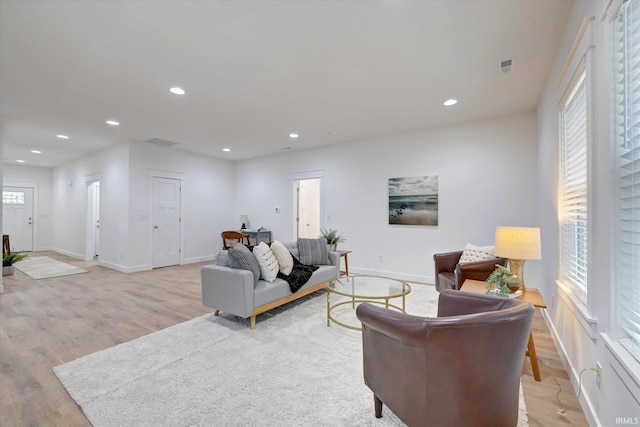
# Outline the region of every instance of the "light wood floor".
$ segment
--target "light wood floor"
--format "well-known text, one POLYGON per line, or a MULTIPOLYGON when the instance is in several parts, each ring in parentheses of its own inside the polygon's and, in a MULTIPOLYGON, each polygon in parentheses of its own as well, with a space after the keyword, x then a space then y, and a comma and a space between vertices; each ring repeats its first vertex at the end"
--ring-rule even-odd
MULTIPOLYGON (((33 255, 46 255, 89 270, 89 273, 48 279, 34 280, 17 270, 13 276, 5 276, 3 282, 5 291, 0 297, 0 426, 91 426, 82 411, 68 395, 52 371, 53 367, 93 352, 115 345, 210 312, 201 303, 199 270, 203 264, 169 267, 141 273, 125 274, 101 267, 92 262, 83 262, 52 252, 40 252, 33 255)), ((529 359, 525 361, 522 379, 530 426, 588 426, 541 314, 536 312, 533 331, 543 382, 533 380, 529 359), (556 414, 559 404, 556 395, 560 389, 559 398, 568 414, 563 417, 556 414)), ((260 333, 260 315, 255 333, 260 333)))

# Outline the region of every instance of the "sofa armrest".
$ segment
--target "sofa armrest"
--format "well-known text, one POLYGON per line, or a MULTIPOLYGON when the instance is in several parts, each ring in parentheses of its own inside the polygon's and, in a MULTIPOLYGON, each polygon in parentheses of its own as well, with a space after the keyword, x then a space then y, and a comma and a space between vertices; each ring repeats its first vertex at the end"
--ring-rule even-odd
POLYGON ((332 265, 334 265, 340 272, 340 254, 337 252, 329 251, 329 259, 332 265))
POLYGON ((252 272, 247 270, 237 269, 215 265, 211 265, 201 268, 202 301, 203 305, 218 310, 246 318, 251 316, 254 308, 254 280, 252 272))
POLYGON ((449 272, 453 272, 455 269, 463 252, 464 251, 456 251, 454 252, 442 253, 433 255, 435 266, 435 272, 436 278, 439 273, 444 271, 449 272))

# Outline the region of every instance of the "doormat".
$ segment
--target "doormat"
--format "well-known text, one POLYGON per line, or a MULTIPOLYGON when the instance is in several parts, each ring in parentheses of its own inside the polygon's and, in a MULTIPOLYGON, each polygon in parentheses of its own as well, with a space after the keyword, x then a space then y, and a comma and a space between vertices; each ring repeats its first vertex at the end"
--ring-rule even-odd
POLYGON ((34 279, 40 279, 70 275, 89 272, 86 270, 67 263, 56 260, 47 256, 42 256, 40 257, 28 257, 21 261, 14 264, 15 268, 26 274, 34 279))

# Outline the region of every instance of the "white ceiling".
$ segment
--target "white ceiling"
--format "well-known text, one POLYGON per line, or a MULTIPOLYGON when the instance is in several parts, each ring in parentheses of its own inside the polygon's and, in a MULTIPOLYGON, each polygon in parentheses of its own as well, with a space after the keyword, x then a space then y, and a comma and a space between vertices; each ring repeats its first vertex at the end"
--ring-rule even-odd
POLYGON ((345 1, 39 1, 0 0, 0 111, 4 124, 4 163, 24 159, 27 165, 51 167, 122 142, 162 138, 180 143, 174 148, 237 161, 280 152, 287 147, 296 150, 536 109, 571 2, 567 0, 345 1), (513 70, 506 74, 498 72, 498 62, 512 58, 513 70), (188 93, 181 97, 168 93, 169 87, 182 86, 188 93), (455 107, 444 107, 441 103, 452 96, 460 101, 455 107), (107 118, 122 122, 118 129, 105 125, 107 118), (297 140, 288 139, 290 131, 301 134, 297 140), (56 138, 59 132, 70 136, 67 141, 56 138), (32 149, 42 150, 43 154, 31 154, 32 149))

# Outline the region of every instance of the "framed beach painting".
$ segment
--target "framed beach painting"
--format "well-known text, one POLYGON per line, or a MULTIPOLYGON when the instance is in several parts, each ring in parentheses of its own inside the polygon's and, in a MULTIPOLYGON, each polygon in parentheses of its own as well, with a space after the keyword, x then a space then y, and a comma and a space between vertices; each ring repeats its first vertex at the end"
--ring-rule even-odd
POLYGON ((420 177, 390 178, 388 183, 389 201, 389 224, 408 225, 421 225, 434 226, 438 225, 438 176, 418 176, 420 177))

